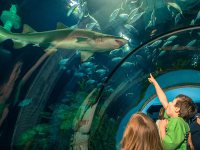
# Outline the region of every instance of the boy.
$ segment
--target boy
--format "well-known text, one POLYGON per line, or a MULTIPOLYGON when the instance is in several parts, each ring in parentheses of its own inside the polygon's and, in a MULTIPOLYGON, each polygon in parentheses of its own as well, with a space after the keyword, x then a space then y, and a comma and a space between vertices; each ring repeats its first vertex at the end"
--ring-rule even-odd
POLYGON ((159 99, 165 110, 165 120, 161 120, 159 124, 160 130, 160 134, 164 149, 167 150, 186 150, 187 148, 187 138, 189 131, 189 126, 185 120, 189 119, 190 117, 196 113, 196 110, 195 105, 192 100, 192 99, 185 95, 178 95, 172 102, 168 102, 167 98, 164 92, 159 85, 153 76, 150 73, 150 78, 148 78, 149 82, 153 84, 154 86, 159 99))

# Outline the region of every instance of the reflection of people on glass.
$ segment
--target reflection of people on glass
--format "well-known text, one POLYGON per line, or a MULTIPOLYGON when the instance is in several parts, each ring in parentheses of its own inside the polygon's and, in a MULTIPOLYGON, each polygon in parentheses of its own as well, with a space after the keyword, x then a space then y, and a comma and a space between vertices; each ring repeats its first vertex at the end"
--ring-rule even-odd
POLYGON ((191 140, 190 142, 192 143, 189 143, 190 147, 191 150, 200 150, 200 113, 197 113, 194 118, 194 122, 190 125, 191 135, 191 140))
POLYGON ((158 130, 154 121, 146 115, 143 113, 139 113, 141 112, 134 114, 129 121, 125 130, 121 144, 122 144, 122 150, 163 150, 159 135, 158 130))
POLYGON ((168 102, 168 100, 164 92, 159 85, 152 75, 150 73, 150 77, 148 79, 154 86, 159 99, 161 103, 165 109, 165 112, 164 117, 168 120, 161 120, 159 124, 160 128, 160 134, 164 148, 164 149, 169 150, 186 150, 187 148, 187 137, 190 130, 188 124, 185 120, 189 119, 196 111, 195 105, 190 97, 181 94, 177 96, 176 97, 172 102, 168 102))

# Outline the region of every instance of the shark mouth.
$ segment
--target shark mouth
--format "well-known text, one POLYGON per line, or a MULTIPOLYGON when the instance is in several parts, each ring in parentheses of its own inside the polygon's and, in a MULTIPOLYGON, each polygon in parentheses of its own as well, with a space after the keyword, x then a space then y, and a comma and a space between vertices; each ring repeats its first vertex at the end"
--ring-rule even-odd
POLYGON ((124 45, 125 43, 123 41, 119 40, 115 40, 119 45, 120 47, 124 45))

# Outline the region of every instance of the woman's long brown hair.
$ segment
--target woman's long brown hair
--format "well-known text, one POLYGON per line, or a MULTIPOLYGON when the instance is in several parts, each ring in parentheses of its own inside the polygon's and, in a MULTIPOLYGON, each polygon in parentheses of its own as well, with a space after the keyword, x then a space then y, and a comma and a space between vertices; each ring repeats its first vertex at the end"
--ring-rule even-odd
POLYGON ((135 114, 134 114, 129 121, 125 130, 121 144, 122 146, 122 150, 163 150, 160 139, 157 127, 153 120, 143 113, 139 112, 135 114))

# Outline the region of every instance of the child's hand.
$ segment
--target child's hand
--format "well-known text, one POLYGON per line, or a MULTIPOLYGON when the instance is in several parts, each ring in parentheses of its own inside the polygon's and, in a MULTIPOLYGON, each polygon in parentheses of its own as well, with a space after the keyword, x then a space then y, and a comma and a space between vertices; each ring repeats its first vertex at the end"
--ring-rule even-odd
POLYGON ((153 77, 151 73, 150 72, 150 77, 148 79, 150 83, 155 84, 157 82, 154 77, 153 77))
POLYGON ((160 132, 160 136, 162 140, 163 140, 166 135, 166 129, 168 122, 168 120, 164 119, 165 120, 160 120, 159 126, 160 132))
POLYGON ((163 119, 162 121, 161 119, 159 126, 160 124, 161 128, 165 128, 166 129, 168 122, 168 120, 167 119, 163 119))

